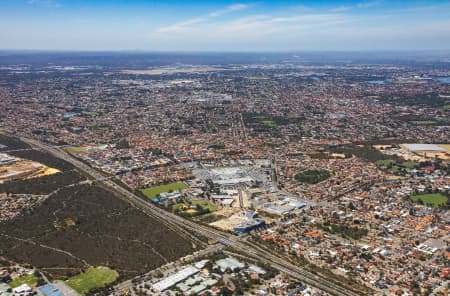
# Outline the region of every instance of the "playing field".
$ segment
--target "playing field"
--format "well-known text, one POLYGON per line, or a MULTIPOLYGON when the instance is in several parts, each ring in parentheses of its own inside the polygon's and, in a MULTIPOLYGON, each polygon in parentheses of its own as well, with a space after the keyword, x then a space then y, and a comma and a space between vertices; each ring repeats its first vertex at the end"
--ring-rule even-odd
POLYGON ((103 287, 115 281, 119 275, 116 271, 113 270, 106 267, 91 267, 85 272, 74 276, 68 279, 66 283, 69 286, 79 293, 84 294, 88 293, 90 290, 103 287))
POLYGON ((417 202, 417 201, 421 200, 424 204, 428 205, 432 205, 435 207, 441 206, 446 204, 447 200, 447 197, 439 193, 435 193, 433 194, 425 194, 413 195, 411 198, 412 200, 417 202))
POLYGON ((209 209, 210 212, 216 211, 217 209, 217 207, 215 205, 211 204, 208 202, 204 200, 193 200, 192 203, 194 205, 199 205, 204 209, 209 209))
POLYGON ((38 279, 35 275, 31 274, 33 275, 24 275, 17 278, 10 282, 9 285, 12 289, 13 288, 17 287, 23 284, 28 284, 28 286, 33 287, 35 287, 38 281, 38 279))
POLYGON ((166 185, 153 186, 149 188, 141 190, 141 192, 149 198, 151 199, 164 192, 175 191, 176 191, 188 188, 186 184, 182 182, 172 182, 174 183, 164 184, 166 185))

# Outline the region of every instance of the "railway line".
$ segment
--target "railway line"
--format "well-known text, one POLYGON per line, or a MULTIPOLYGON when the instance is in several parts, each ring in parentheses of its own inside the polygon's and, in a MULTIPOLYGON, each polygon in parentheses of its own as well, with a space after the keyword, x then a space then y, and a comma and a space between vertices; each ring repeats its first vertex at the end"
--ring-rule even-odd
POLYGON ((89 174, 96 181, 112 189, 122 195, 125 200, 129 203, 162 222, 169 228, 192 240, 204 245, 198 238, 198 236, 217 241, 225 247, 230 247, 250 258, 256 259, 271 266, 284 273, 332 295, 355 296, 362 294, 345 288, 329 280, 290 263, 256 246, 250 246, 242 242, 247 236, 235 236, 210 227, 198 224, 157 207, 145 201, 140 197, 120 186, 84 163, 74 158, 64 151, 56 147, 51 146, 32 139, 25 138, 21 138, 21 140, 31 145, 47 152, 70 163, 79 169, 89 174))

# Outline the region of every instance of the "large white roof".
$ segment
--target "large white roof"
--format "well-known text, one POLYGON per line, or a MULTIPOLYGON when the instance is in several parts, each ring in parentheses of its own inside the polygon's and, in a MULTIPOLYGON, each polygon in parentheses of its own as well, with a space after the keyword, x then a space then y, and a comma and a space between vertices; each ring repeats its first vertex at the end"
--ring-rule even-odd
POLYGON ((161 292, 182 281, 188 277, 195 274, 199 272, 199 270, 193 266, 189 266, 170 276, 154 284, 152 287, 161 292))
POLYGON ((435 144, 403 144, 403 146, 412 151, 445 151, 445 149, 435 144))

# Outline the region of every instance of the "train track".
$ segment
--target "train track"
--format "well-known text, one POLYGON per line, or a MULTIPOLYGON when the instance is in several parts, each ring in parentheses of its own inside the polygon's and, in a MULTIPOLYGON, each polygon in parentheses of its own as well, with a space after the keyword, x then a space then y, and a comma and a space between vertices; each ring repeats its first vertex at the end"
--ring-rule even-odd
POLYGON ((47 152, 70 163, 76 167, 92 176, 94 180, 110 188, 119 193, 130 203, 144 212, 160 221, 171 229, 180 233, 184 236, 199 242, 198 236, 204 237, 218 242, 225 247, 230 247, 249 257, 270 265, 280 271, 292 277, 302 281, 310 285, 333 295, 354 296, 363 295, 353 291, 349 290, 322 277, 290 263, 256 246, 250 246, 240 241, 246 236, 237 236, 230 234, 199 224, 166 211, 147 202, 138 196, 115 183, 84 163, 74 158, 64 151, 60 149, 40 142, 32 139, 25 138, 21 138, 21 140, 31 145, 47 152))

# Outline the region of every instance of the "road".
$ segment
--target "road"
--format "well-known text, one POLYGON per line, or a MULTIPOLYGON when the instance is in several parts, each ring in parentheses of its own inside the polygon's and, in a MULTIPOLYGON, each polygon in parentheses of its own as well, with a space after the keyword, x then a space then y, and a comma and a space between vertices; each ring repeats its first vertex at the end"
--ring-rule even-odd
POLYGON ((286 274, 307 284, 334 295, 355 296, 359 294, 344 288, 324 278, 298 267, 275 255, 254 245, 250 246, 242 242, 240 237, 217 230, 210 227, 201 225, 154 206, 133 193, 120 186, 89 166, 73 157, 61 149, 40 142, 32 139, 25 138, 21 138, 21 140, 31 145, 47 152, 70 163, 80 170, 85 172, 91 176, 99 183, 112 189, 117 192, 130 203, 147 214, 157 219, 169 228, 174 230, 186 237, 199 242, 198 236, 207 238, 216 241, 225 246, 230 247, 247 256, 258 260, 273 267, 286 274))

